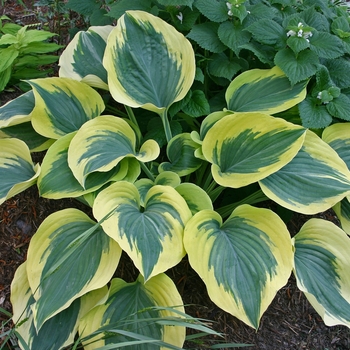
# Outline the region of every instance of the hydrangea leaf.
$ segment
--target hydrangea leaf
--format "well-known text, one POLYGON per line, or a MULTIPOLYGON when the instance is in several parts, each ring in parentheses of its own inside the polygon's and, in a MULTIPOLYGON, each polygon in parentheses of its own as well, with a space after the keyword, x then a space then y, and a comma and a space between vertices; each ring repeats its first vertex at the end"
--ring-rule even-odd
POLYGON ((209 2, 205 0, 196 0, 194 4, 197 9, 206 17, 211 21, 216 22, 223 22, 227 20, 228 18, 228 9, 226 3, 222 1, 216 2, 209 2))
POLYGON ((187 35, 188 38, 194 41, 201 47, 204 49, 214 53, 219 53, 225 51, 226 47, 221 41, 218 36, 218 32, 219 24, 212 22, 204 22, 206 23, 195 24, 187 35))
POLYGON ((317 65, 319 62, 318 56, 315 52, 308 50, 300 51, 296 57, 295 53, 289 48, 285 48, 277 52, 274 59, 274 63, 284 72, 293 85, 306 80, 315 74, 317 69, 317 65))

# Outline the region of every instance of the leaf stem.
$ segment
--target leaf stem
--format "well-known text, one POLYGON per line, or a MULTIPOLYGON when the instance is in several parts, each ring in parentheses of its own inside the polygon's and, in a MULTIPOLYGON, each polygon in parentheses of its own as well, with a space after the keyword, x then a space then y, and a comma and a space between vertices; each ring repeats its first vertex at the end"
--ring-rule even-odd
POLYGON ((146 165, 142 162, 140 162, 141 167, 142 169, 148 177, 150 180, 155 181, 155 178, 146 165))
POLYGON ((160 115, 160 116, 162 120, 165 133, 168 144, 172 138, 172 134, 171 130, 170 125, 167 114, 167 109, 163 109, 160 115))
POLYGON ((115 115, 123 118, 127 118, 128 116, 127 114, 117 108, 113 107, 114 106, 107 105, 106 107, 106 111, 110 111, 111 112, 115 115))
POLYGON ((131 121, 139 128, 137 129, 140 129, 136 118, 133 111, 131 107, 124 105, 128 116, 131 121))
POLYGON ((217 209, 216 211, 221 215, 221 217, 225 218, 231 215, 232 211, 239 206, 245 204, 254 204, 259 203, 265 201, 269 199, 262 191, 263 190, 259 190, 244 198, 243 200, 233 203, 230 204, 217 209))

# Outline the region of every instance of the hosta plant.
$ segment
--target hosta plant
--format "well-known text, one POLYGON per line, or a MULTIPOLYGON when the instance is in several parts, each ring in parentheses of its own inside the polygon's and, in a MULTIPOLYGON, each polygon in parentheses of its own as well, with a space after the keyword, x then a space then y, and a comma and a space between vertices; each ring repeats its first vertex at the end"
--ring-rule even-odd
MULTIPOLYGON (((279 67, 248 69, 231 81, 224 93, 225 107, 194 118, 192 111, 198 112, 195 96, 201 96, 204 92, 195 88, 199 79, 194 50, 188 39, 162 19, 146 12, 135 10, 121 16, 116 27, 93 27, 75 37, 61 56, 59 77, 27 80, 32 90, 1 107, 0 116, 2 135, 0 152, 1 202, 35 183, 41 196, 53 199, 73 197, 92 207, 92 217, 77 209, 65 209, 48 216, 40 226, 31 241, 26 262, 18 269, 12 285, 11 297, 17 330, 22 348, 40 349, 41 339, 54 327, 61 325, 53 348, 58 349, 73 343, 77 333, 86 349, 106 349, 113 344, 124 346, 139 334, 138 340, 156 337, 159 342, 156 348, 182 348, 185 337, 184 323, 173 327, 166 322, 152 322, 148 320, 173 317, 183 311, 181 296, 166 272, 187 256, 192 267, 204 281, 210 298, 221 308, 256 329, 265 310, 293 272, 299 286, 328 326, 338 324, 350 326, 350 261, 349 220, 350 170, 347 125, 335 124, 325 129, 322 136, 287 120, 290 111, 306 98, 308 79, 292 83, 279 67), (344 229, 322 219, 310 219, 293 238, 283 220, 269 206, 311 215, 335 207, 344 229), (123 250, 129 256, 140 273, 134 284, 113 277, 123 250), (32 163, 30 152, 47 150, 41 164, 32 163)), ((134 349, 155 349, 154 345, 142 344, 134 349)))

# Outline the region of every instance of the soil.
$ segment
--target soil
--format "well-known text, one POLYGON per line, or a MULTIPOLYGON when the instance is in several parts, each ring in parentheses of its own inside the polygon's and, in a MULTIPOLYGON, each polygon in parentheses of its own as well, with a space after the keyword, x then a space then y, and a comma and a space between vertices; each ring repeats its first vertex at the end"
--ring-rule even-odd
MULTIPOLYGON (((218 308, 208 297, 204 283, 191 268, 185 257, 179 265, 167 272, 177 286, 183 298, 187 314, 209 320, 212 328, 223 334, 223 342, 252 344, 251 350, 350 350, 350 329, 344 326, 327 327, 319 316, 296 286, 295 280, 292 276, 286 285, 277 294, 273 302, 263 316, 258 331, 249 327, 239 320, 218 308)), ((0 307, 11 312, 10 293, 10 285, 17 267, 25 261, 27 249, 31 238, 41 223, 49 214, 62 209, 72 207, 88 212, 88 208, 74 199, 56 200, 50 200, 40 197, 35 186, 8 200, 0 206, 0 307)), ((6 14, 13 18, 18 18, 29 13, 35 14, 33 1, 24 1, 27 8, 21 5, 22 1, 0 1, 0 15, 6 14)), ((134 281, 138 273, 133 264, 127 256, 123 254, 118 270, 118 276, 128 281, 134 281)), ((294 214, 287 226, 293 236, 310 217, 294 214)), ((14 98, 19 92, 7 91, 0 93, 1 105, 14 98)), ((211 344, 217 343, 219 339, 209 338, 201 345, 188 345, 187 348, 205 349, 211 344)), ((338 223, 335 215, 331 210, 317 216, 338 223)), ((7 316, 0 313, 0 320, 2 326, 7 320, 7 316)), ((15 340, 7 345, 9 349, 17 349, 15 340)), ((34 161, 40 161, 42 154, 33 154, 34 161)), ((0 325, 0 335, 3 330, 0 325)))

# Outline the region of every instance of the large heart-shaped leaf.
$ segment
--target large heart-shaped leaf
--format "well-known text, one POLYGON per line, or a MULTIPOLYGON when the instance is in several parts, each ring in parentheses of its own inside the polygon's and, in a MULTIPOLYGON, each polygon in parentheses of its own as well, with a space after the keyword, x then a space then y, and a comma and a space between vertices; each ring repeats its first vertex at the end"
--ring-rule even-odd
POLYGON ((106 300, 108 290, 106 286, 88 293, 76 300, 66 309, 49 319, 37 333, 34 324, 33 315, 31 307, 35 302, 27 277, 27 262, 24 262, 16 271, 14 278, 11 285, 11 301, 13 308, 13 320, 16 325, 16 332, 19 333, 18 341, 22 349, 28 349, 45 350, 49 349, 54 350, 58 350, 73 343, 75 335, 78 329, 79 319, 82 317, 95 306, 106 300))
POLYGON ((45 323, 41 329, 37 332, 34 325, 33 315, 31 307, 35 302, 32 292, 29 285, 26 269, 27 262, 24 262, 17 270, 11 285, 11 301, 13 308, 13 321, 17 324, 16 331, 20 336, 18 339, 22 349, 28 349, 45 350, 47 349, 58 350, 73 343, 78 328, 79 314, 81 310, 81 303, 80 299, 75 300, 69 307, 53 317, 45 323))
POLYGON ((210 297, 219 307, 237 317, 249 325, 257 329, 262 315, 272 301, 277 291, 286 284, 292 270, 292 245, 289 233, 283 221, 274 213, 267 209, 255 208, 248 205, 243 205, 236 208, 228 219, 223 224, 220 215, 213 211, 205 210, 198 213, 185 225, 184 243, 191 265, 205 283, 210 297))
POLYGON ((8 102, 0 107, 0 128, 6 127, 22 123, 30 120, 31 118, 30 114, 34 107, 34 97, 33 92, 31 90, 8 102))
POLYGON ((128 169, 128 163, 121 161, 118 165, 107 172, 95 172, 88 176, 85 184, 85 188, 83 188, 74 176, 68 165, 68 151, 70 143, 76 132, 62 137, 55 142, 46 153, 42 163, 42 170, 38 180, 38 184, 39 192, 42 197, 54 199, 73 197, 78 197, 90 192, 94 191, 101 187, 106 183, 112 180, 115 181, 122 179, 126 176, 128 169))
POLYGON ((117 26, 109 35, 103 63, 108 73, 108 84, 112 95, 115 100, 131 107, 141 107, 155 112, 159 114, 173 103, 185 97, 193 82, 195 74, 195 59, 193 50, 189 41, 173 27, 161 19, 143 11, 126 11, 124 15, 119 18, 117 26))
POLYGON ((350 249, 350 239, 339 227, 328 221, 320 219, 310 219, 301 229, 299 233, 294 237, 295 255, 294 259, 295 269, 295 274, 297 281, 298 288, 303 291, 310 302, 328 326, 340 324, 350 327, 350 257, 349 253, 350 249))
POLYGON ((345 197, 344 199, 339 202, 335 205, 334 205, 332 209, 333 209, 337 216, 340 221, 342 229, 349 235, 350 235, 350 203, 348 197, 345 197))
POLYGON ((346 164, 350 170, 350 123, 336 123, 324 129, 322 135, 322 139, 330 145, 337 153, 340 157, 346 164))
POLYGON ((102 287, 111 279, 119 261, 121 250, 117 243, 104 233, 101 227, 93 221, 84 213, 76 209, 65 209, 52 214, 43 221, 30 243, 28 251, 27 270, 29 283, 36 301, 32 307, 35 326, 38 332, 46 321, 68 307, 76 299, 90 291, 102 287))
POLYGON ((200 146, 195 142, 193 141, 189 133, 184 133, 177 135, 171 139, 167 146, 167 155, 170 161, 161 163, 158 169, 160 173, 161 172, 168 171, 172 171, 176 173, 180 176, 185 176, 192 173, 198 169, 201 165, 202 161, 194 156, 195 150, 200 146))
POLYGON ((12 138, 7 139, 0 139, 0 176, 1 180, 0 189, 0 204, 2 203, 7 199, 21 192, 35 184, 40 173, 40 165, 34 165, 31 158, 30 152, 26 144, 20 140, 12 138))
POLYGON ((33 152, 40 152, 46 150, 53 144, 55 140, 47 138, 37 133, 33 127, 31 122, 29 121, 7 127, 1 128, 0 131, 0 138, 16 138, 25 142, 32 153, 33 152))
POLYGON ((229 111, 240 112, 260 112, 268 114, 274 114, 288 109, 296 105, 304 99, 306 95, 306 83, 303 82, 292 85, 286 75, 276 66, 271 69, 266 70, 260 69, 254 69, 242 73, 232 81, 226 91, 225 97, 229 111))
POLYGON ((125 181, 121 181, 113 184, 99 193, 94 202, 93 211, 95 217, 100 220, 113 211, 109 218, 101 224, 105 232, 118 242, 122 249, 129 255, 140 272, 146 280, 166 270, 180 262, 185 253, 182 242, 184 226, 191 216, 191 212, 182 196, 173 187, 159 185, 153 186, 147 193, 144 200, 144 206, 140 207, 140 195, 135 185, 125 181))
POLYGON ((260 181, 260 185, 265 195, 288 209, 306 214, 313 214, 324 211, 330 208, 350 193, 350 172, 346 165, 333 148, 311 131, 308 130, 302 147, 296 156, 286 165, 281 169, 268 177, 260 181))
POLYGON ((84 349, 89 350, 100 349, 103 345, 114 344, 122 345, 125 342, 130 342, 135 339, 144 339, 143 344, 135 345, 134 349, 142 350, 150 349, 159 350, 164 348, 159 346, 160 341, 165 342, 182 348, 185 337, 185 327, 173 326, 168 326, 162 322, 162 318, 166 318, 176 317, 176 313, 169 309, 175 306, 177 311, 184 312, 183 303, 174 283, 171 279, 164 274, 159 274, 145 283, 141 275, 135 283, 127 283, 120 279, 113 279, 111 283, 110 292, 106 304, 98 306, 90 311, 81 321, 79 329, 82 338, 86 337, 98 330, 100 334, 91 339, 87 340, 84 349), (114 330, 114 334, 108 330, 114 330), (141 338, 136 338, 138 334, 141 338), (101 338, 105 335, 104 339, 101 338))
POLYGON ((202 146, 202 152, 205 157, 212 165, 212 173, 214 178, 217 183, 223 186, 237 188, 253 183, 275 172, 292 160, 299 150, 302 145, 304 139, 305 129, 285 121, 281 119, 272 117, 261 113, 235 113, 222 118, 213 125, 206 134, 202 146))
POLYGON ((28 81, 33 88, 35 99, 35 107, 32 113, 32 123, 35 130, 40 134, 49 138, 57 139, 69 133, 76 131, 87 121, 96 117, 101 114, 105 107, 102 98, 98 92, 86 84, 69 78, 60 78, 54 77, 50 78, 37 79, 28 81))
POLYGON ((120 118, 112 116, 99 116, 83 125, 72 140, 68 150, 68 163, 74 175, 82 186, 85 187, 88 176, 96 172, 107 172, 113 169, 120 161, 126 157, 134 157, 143 162, 147 162, 157 158, 160 151, 158 144, 153 140, 148 140, 143 144, 138 152, 135 150, 136 146, 136 136, 134 131, 126 121, 120 118))
POLYGON ((67 46, 60 57, 59 64, 60 67, 59 72, 59 77, 68 77, 80 81, 97 88, 108 90, 107 79, 107 73, 102 63, 103 57, 105 51, 107 38, 113 27, 108 25, 105 26, 95 27, 91 27, 86 31, 81 31, 77 33, 67 46))

